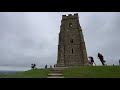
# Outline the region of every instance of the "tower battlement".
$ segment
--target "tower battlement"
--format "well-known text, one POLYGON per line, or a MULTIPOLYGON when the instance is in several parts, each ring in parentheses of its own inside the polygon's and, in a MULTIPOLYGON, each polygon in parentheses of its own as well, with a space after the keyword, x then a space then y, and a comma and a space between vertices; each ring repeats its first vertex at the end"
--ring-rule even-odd
POLYGON ((70 14, 66 15, 62 15, 62 19, 72 18, 76 18, 77 17, 78 19, 78 13, 73 14, 75 15, 70 14))

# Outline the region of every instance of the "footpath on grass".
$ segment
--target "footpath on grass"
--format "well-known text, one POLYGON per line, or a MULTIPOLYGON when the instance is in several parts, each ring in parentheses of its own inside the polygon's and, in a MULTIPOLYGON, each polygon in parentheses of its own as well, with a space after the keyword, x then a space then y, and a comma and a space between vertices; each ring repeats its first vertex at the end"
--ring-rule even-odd
POLYGON ((52 69, 48 74, 48 78, 64 78, 63 74, 63 70, 68 67, 56 67, 52 69))

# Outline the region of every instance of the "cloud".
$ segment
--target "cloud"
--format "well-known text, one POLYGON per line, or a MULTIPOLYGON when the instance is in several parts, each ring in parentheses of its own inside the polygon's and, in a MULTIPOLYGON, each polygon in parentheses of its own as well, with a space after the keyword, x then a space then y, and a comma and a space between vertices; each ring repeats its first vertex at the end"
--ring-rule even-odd
MULTIPOLYGON (((11 65, 16 66, 14 65, 21 66, 28 66, 32 63, 35 63, 40 66, 40 65, 51 64, 55 64, 57 60, 58 36, 60 30, 60 26, 62 17, 63 14, 67 14, 71 13, 73 14, 78 12, 0 12, 0 65, 11 65)), ((119 31, 120 25, 120 13, 116 12, 79 12, 79 21, 82 28, 86 44, 86 45, 88 56, 91 55, 95 58, 95 62, 98 64, 101 64, 99 60, 97 58, 97 53, 99 52, 103 53, 108 64, 118 64, 118 59, 120 58, 119 54, 120 52, 119 48, 120 44, 119 33, 120 35, 120 29, 119 31)))

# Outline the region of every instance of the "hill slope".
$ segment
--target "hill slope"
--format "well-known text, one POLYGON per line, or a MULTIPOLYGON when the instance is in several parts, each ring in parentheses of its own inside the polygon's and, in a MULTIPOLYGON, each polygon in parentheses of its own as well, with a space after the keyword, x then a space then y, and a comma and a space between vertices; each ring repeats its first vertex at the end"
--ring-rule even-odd
POLYGON ((47 75, 51 69, 47 68, 49 69, 36 69, 27 71, 20 73, 11 75, 1 76, 0 77, 1 78, 47 78, 47 75))
MULTIPOLYGON (((80 66, 78 67, 71 67, 64 69, 63 74, 65 78, 120 78, 120 66, 80 66)), ((0 76, 0 78, 46 78, 48 77, 48 73, 52 70, 49 68, 47 69, 37 69, 31 70, 16 74, 12 75, 2 76, 0 76)))

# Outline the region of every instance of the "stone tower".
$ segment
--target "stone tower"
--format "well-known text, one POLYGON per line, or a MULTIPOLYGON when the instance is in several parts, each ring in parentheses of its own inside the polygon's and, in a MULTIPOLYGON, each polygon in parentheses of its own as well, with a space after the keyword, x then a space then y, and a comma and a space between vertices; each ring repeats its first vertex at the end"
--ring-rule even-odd
POLYGON ((88 65, 88 60, 87 55, 86 48, 84 40, 84 38, 81 27, 79 22, 79 18, 78 13, 77 13, 73 15, 71 14, 67 15, 69 16, 63 15, 62 16, 62 17, 59 36, 58 50, 57 65, 58 66, 69 66, 88 65))

